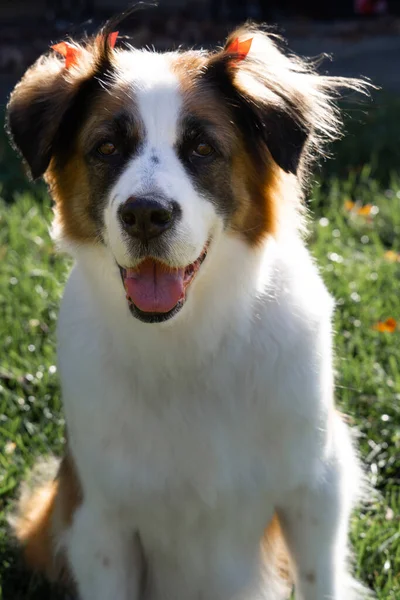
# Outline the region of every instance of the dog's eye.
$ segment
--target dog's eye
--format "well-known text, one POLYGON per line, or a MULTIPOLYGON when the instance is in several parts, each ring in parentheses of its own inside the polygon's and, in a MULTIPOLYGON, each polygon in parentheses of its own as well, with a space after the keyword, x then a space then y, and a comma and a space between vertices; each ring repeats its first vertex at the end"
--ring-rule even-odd
POLYGON ((192 152, 194 156, 203 158, 211 156, 214 152, 214 148, 208 143, 203 141, 201 142, 200 142, 194 147, 192 152))
POLYGON ((115 155, 118 151, 116 146, 115 145, 115 144, 110 141, 108 141, 101 143, 97 148, 97 152, 103 157, 107 157, 115 155))

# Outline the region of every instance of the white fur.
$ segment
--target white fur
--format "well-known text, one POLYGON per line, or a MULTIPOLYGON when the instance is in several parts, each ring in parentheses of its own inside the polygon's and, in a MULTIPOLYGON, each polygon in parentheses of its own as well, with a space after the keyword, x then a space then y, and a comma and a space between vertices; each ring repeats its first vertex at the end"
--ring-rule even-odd
POLYGON ((259 542, 275 510, 279 514, 292 557, 298 600, 349 600, 351 594, 346 571, 347 526, 357 487, 357 466, 346 428, 334 411, 331 342, 332 302, 306 249, 297 234, 266 241, 262 247, 254 250, 238 237, 225 233, 211 203, 197 193, 172 149, 178 125, 180 105, 178 85, 164 58, 146 53, 142 59, 141 83, 133 83, 147 136, 143 152, 129 164, 111 192, 106 214, 107 247, 75 247, 76 262, 65 291, 58 327, 59 365, 70 445, 83 486, 84 502, 64 540, 82 600, 139 600, 140 562, 135 549, 135 533, 139 534, 149 572, 146 600, 279 600, 284 597, 273 577, 260 565, 259 542), (126 266, 129 256, 116 219, 116 206, 132 194, 152 190, 154 186, 169 193, 181 204, 184 219, 171 248, 171 260, 188 264, 198 256, 210 234, 213 240, 206 260, 190 290, 187 302, 178 316, 163 324, 143 324, 130 315, 115 260, 126 266), (152 172, 148 158, 154 147, 162 161, 152 172))

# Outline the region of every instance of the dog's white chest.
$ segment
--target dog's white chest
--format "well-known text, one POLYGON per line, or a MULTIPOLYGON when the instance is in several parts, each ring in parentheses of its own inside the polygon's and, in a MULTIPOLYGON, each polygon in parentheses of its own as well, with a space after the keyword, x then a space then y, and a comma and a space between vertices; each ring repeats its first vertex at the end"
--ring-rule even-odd
MULTIPOLYGON (((240 400, 233 390, 240 391, 238 381, 232 382, 230 402, 220 402, 219 393, 226 395, 226 385, 216 392, 213 384, 202 386, 191 378, 191 385, 183 377, 181 382, 174 381, 173 389, 161 388, 162 398, 147 397, 143 388, 140 395, 129 395, 130 384, 119 378, 118 385, 110 387, 99 410, 91 412, 91 428, 97 435, 84 438, 82 423, 90 417, 89 413, 76 423, 77 441, 72 430, 70 439, 78 453, 85 483, 97 490, 103 502, 118 508, 125 527, 138 532, 152 573, 150 598, 162 600, 179 596, 189 600, 199 598, 204 586, 204 573, 210 573, 207 592, 216 600, 230 597, 247 582, 256 581, 259 540, 273 513, 273 500, 268 502, 269 475, 266 468, 265 451, 266 430, 261 418, 250 423, 246 397, 240 400)), ((102 383, 103 393, 109 384, 105 377, 102 383)))
POLYGON ((211 510, 229 501, 258 502, 272 492, 278 496, 290 478, 293 486, 303 467, 299 458, 315 437, 305 435, 304 428, 313 426, 309 415, 313 408, 303 405, 301 415, 294 409, 297 395, 304 395, 296 379, 290 377, 279 361, 279 349, 267 329, 254 328, 257 345, 229 338, 213 358, 202 362, 196 359, 194 346, 189 357, 183 356, 185 348, 155 345, 153 349, 140 353, 140 340, 132 339, 132 352, 121 352, 122 335, 110 337, 100 321, 90 317, 91 303, 84 318, 85 329, 76 318, 76 311, 64 311, 65 323, 60 316, 60 368, 65 408, 71 443, 83 481, 120 505, 154 513, 159 505, 161 512, 173 501, 183 511, 197 502, 211 510), (171 356, 164 356, 170 350, 171 356))
POLYGON ((213 380, 213 374, 209 374, 210 379, 205 386, 183 375, 182 380, 173 382, 169 389, 166 383, 159 382, 159 396, 155 398, 156 387, 120 380, 107 391, 108 381, 102 381, 102 396, 97 396, 98 407, 86 415, 97 435, 89 440, 86 436, 81 452, 91 453, 88 463, 98 485, 100 481, 105 493, 120 496, 119 501, 125 504, 142 504, 145 512, 152 503, 167 507, 172 499, 182 501, 182 510, 196 501, 211 508, 226 502, 228 496, 249 500, 252 494, 259 495, 260 487, 267 488, 265 454, 269 436, 268 425, 257 410, 250 411, 244 390, 232 373, 230 386, 213 380))

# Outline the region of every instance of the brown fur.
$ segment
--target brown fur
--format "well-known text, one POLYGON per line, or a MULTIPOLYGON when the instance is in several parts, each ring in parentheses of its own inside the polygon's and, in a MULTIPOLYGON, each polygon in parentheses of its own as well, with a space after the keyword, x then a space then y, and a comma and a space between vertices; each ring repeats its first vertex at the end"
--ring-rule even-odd
POLYGON ((263 167, 261 171, 257 169, 248 153, 240 136, 240 132, 232 121, 225 105, 214 91, 210 87, 205 85, 200 75, 206 68, 208 56, 197 53, 184 53, 172 61, 172 68, 178 77, 183 98, 184 112, 197 117, 213 124, 219 140, 232 156, 230 167, 230 186, 232 190, 236 207, 230 226, 231 230, 241 234, 251 244, 256 244, 268 234, 274 235, 277 230, 277 218, 278 212, 276 204, 280 199, 280 169, 272 159, 266 148, 263 167))
POLYGON ((171 70, 175 73, 178 78, 183 101, 183 112, 205 120, 213 124, 218 132, 218 136, 224 146, 230 148, 234 142, 234 133, 229 114, 220 99, 210 87, 204 85, 201 76, 207 66, 208 56, 198 52, 185 52, 171 58, 171 70))
POLYGON ((82 57, 77 66, 68 71, 64 67, 64 62, 53 53, 48 56, 42 56, 25 74, 12 93, 8 108, 8 117, 7 126, 16 147, 20 151, 28 166, 31 174, 35 178, 40 177, 46 170, 52 155, 52 146, 66 111, 82 84, 95 74, 95 58, 90 52, 82 49, 82 57))
POLYGON ((60 164, 55 160, 51 161, 50 166, 46 174, 46 180, 50 187, 51 194, 56 204, 55 211, 56 218, 55 223, 64 238, 80 243, 95 243, 101 240, 102 223, 100 214, 109 184, 112 180, 106 167, 99 165, 92 167, 87 163, 85 156, 96 142, 110 135, 109 126, 110 118, 120 114, 124 108, 132 114, 132 121, 135 125, 131 132, 131 136, 138 142, 143 134, 139 127, 140 122, 135 113, 135 107, 130 96, 125 88, 125 84, 117 79, 112 86, 111 93, 101 92, 98 98, 93 98, 90 114, 78 133, 73 147, 69 156, 60 164))
POLYGON ((58 485, 56 481, 51 481, 34 491, 32 495, 20 507, 20 512, 14 525, 14 529, 16 536, 23 547, 25 559, 28 566, 32 569, 45 572, 50 577, 53 571, 53 552, 52 523, 54 511, 54 504, 58 491, 58 485))
POLYGON ((34 489, 31 493, 27 492, 21 499, 18 513, 13 524, 15 534, 23 549, 24 556, 27 564, 32 570, 44 573, 51 580, 65 583, 69 581, 68 567, 62 549, 58 551, 57 546, 65 530, 70 526, 74 513, 82 501, 82 491, 73 460, 70 454, 66 454, 60 464, 56 478, 34 489))
POLYGON ((55 210, 55 224, 62 232, 62 236, 72 241, 80 243, 97 241, 99 234, 97 225, 91 213, 91 203, 92 195, 86 167, 79 153, 73 155, 61 172, 50 167, 46 179, 49 185, 52 197, 56 203, 55 210))
MULTIPOLYGON (((173 70, 178 76, 184 101, 184 110, 215 124, 215 130, 226 148, 230 149, 232 159, 230 164, 231 182, 236 208, 230 223, 230 229, 243 235, 251 245, 257 244, 268 235, 277 235, 284 210, 285 195, 289 192, 292 196, 288 202, 297 202, 296 216, 301 212, 302 188, 305 184, 310 164, 323 150, 323 142, 338 136, 338 114, 332 101, 342 86, 361 90, 359 81, 319 76, 313 69, 313 65, 280 51, 277 45, 277 36, 267 35, 257 28, 245 26, 236 30, 228 37, 225 48, 209 53, 187 52, 171 60, 173 70), (236 38, 254 40, 247 59, 237 61, 225 51, 236 38), (252 119, 257 125, 253 131, 247 126, 252 119), (245 128, 239 121, 246 111, 245 128), (298 186, 292 184, 293 176, 297 178, 298 186)), ((222 171, 214 176, 222 178, 221 187, 226 187, 226 176, 222 171)), ((303 220, 298 219, 299 228, 303 220)))
POLYGON ((245 150, 234 155, 232 166, 232 184, 239 206, 231 225, 233 231, 241 233, 251 245, 261 242, 268 235, 276 235, 278 228, 278 218, 279 208, 278 203, 282 201, 280 191, 280 170, 272 160, 267 160, 263 172, 258 172, 250 160, 245 150))
POLYGON ((281 526, 277 514, 275 513, 264 534, 261 544, 261 552, 263 561, 268 563, 272 562, 274 566, 274 570, 279 576, 281 580, 289 586, 292 584, 292 577, 288 552, 284 539, 281 526))

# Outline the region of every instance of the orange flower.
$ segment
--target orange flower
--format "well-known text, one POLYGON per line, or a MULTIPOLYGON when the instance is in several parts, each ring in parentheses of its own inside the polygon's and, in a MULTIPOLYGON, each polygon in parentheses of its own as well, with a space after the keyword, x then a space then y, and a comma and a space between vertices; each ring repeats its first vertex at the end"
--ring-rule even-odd
POLYGON ((345 210, 350 212, 354 208, 355 204, 354 202, 348 199, 344 202, 344 206, 345 210))
POLYGON ((390 262, 400 262, 400 253, 398 253, 392 250, 388 250, 384 255, 385 259, 389 261, 390 262))
POLYGON ((397 327, 397 323, 395 319, 391 317, 387 319, 385 320, 387 321, 376 323, 373 327, 374 330, 381 332, 393 333, 396 329, 397 327))
POLYGON ((369 204, 366 204, 366 205, 359 207, 357 211, 357 214, 361 216, 367 216, 371 215, 372 209, 373 209, 373 205, 369 204))
POLYGON ((371 217, 378 213, 378 208, 371 204, 367 204, 362 206, 360 206, 359 202, 356 203, 348 198, 344 203, 344 209, 349 212, 353 212, 360 216, 367 217, 371 217))

